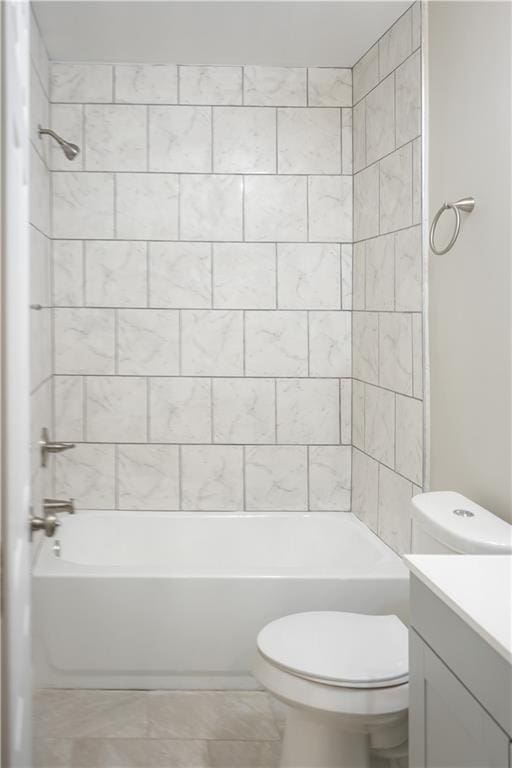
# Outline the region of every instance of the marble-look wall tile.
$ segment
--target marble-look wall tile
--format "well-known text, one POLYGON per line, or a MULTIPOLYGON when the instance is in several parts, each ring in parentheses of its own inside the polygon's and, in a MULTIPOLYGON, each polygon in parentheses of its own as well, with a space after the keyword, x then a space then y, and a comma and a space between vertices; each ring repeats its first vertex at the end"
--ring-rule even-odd
POLYGON ((180 181, 180 237, 189 240, 243 240, 243 214, 242 210, 243 182, 242 177, 227 175, 183 175, 180 181))
POLYGON ((147 167, 146 151, 147 139, 147 112, 145 106, 121 105, 85 105, 85 165, 87 171, 145 171, 147 167))
POLYGON ((350 175, 353 171, 353 147, 352 134, 353 130, 352 119, 352 109, 348 108, 344 108, 342 111, 341 123, 342 139, 342 173, 345 175, 350 175))
POLYGON ((345 445, 351 445, 352 427, 352 379, 344 378, 339 380, 340 390, 340 442, 345 445))
POLYGON ((38 24, 34 14, 34 10, 32 6, 30 18, 30 54, 31 60, 40 79, 47 97, 49 93, 49 62, 48 55, 45 44, 42 38, 38 24))
POLYGON ((160 172, 208 173, 211 169, 212 159, 212 148, 211 144, 212 128, 211 107, 166 106, 149 106, 149 170, 160 172))
POLYGON ((243 374, 243 323, 242 312, 225 310, 187 310, 182 312, 182 375, 233 376, 239 376, 243 374))
POLYGON ((52 373, 52 366, 50 336, 50 309, 43 309, 39 311, 33 309, 30 314, 30 391, 33 392, 44 381, 50 377, 52 373))
POLYGON ((361 100, 353 109, 353 169, 356 173, 366 167, 366 100, 361 100))
POLYGON ((352 444, 359 449, 364 450, 365 444, 365 390, 366 385, 358 380, 354 379, 352 383, 352 444))
POLYGON ((258 243, 218 243, 213 245, 213 304, 215 308, 248 309, 274 309, 276 305, 276 250, 274 244, 258 243))
POLYGON ((51 242, 47 237, 37 230, 34 226, 29 226, 29 233, 30 257, 30 304, 40 304, 46 309, 51 306, 51 282, 50 278, 51 268, 50 260, 51 242))
POLYGON ((378 521, 378 480, 379 466, 378 462, 374 460, 359 450, 352 448, 352 512, 358 517, 373 531, 377 533, 378 521))
POLYGON ((250 66, 244 66, 244 104, 248 105, 269 106, 305 106, 307 102, 307 73, 306 68, 250 66))
POLYGON ((83 378, 79 376, 53 376, 53 383, 54 431, 53 439, 79 442, 84 439, 84 415, 83 378))
POLYGON ((114 182, 113 175, 108 173, 92 173, 56 172, 52 175, 52 182, 53 202, 52 206, 53 226, 53 237, 58 239, 93 238, 111 238, 114 233, 114 182))
POLYGON ((365 260, 366 274, 365 280, 366 300, 366 309, 372 310, 393 311, 395 302, 395 245, 394 234, 389 234, 366 241, 366 256, 365 260))
POLYGON ((146 273, 147 269, 146 258, 146 244, 142 242, 118 241, 92 241, 85 244, 85 290, 86 304, 90 306, 121 307, 137 306, 142 307, 146 306, 147 302, 146 273))
POLYGON ((293 108, 280 108, 277 112, 278 124, 278 169, 280 173, 341 174, 341 114, 339 109, 293 108))
POLYGON ((342 283, 341 287, 342 293, 342 310, 352 310, 353 282, 353 248, 352 244, 341 244, 341 265, 342 283))
POLYGON ((378 535, 391 547, 400 554, 410 551, 411 537, 410 500, 413 494, 412 484, 394 472, 380 464, 379 469, 379 495, 378 518, 378 535))
POLYGON ((282 309, 341 309, 340 245, 336 244, 279 244, 277 248, 278 262, 278 306, 282 309))
POLYGON ((359 240, 373 237, 379 234, 379 166, 375 164, 354 175, 354 239, 359 240))
POLYGON ((94 442, 145 442, 147 438, 147 415, 146 410, 147 388, 145 379, 141 378, 93 376, 87 378, 85 395, 86 409, 86 432, 88 440, 94 442))
POLYGON ((51 139, 47 136, 39 136, 39 126, 47 127, 49 124, 50 107, 47 94, 44 89, 39 76, 33 63, 31 63, 30 70, 29 88, 30 94, 29 127, 29 137, 32 145, 40 156, 44 163, 49 165, 48 160, 50 153, 50 145, 51 139))
POLYGON ((150 389, 149 404, 150 412, 150 438, 152 442, 173 443, 211 443, 211 387, 209 379, 179 377, 181 378, 152 378, 149 383, 150 389))
POLYGON ((309 206, 309 240, 318 241, 352 242, 352 215, 353 209, 352 176, 310 176, 308 180, 309 206))
POLYGON ((418 50, 398 68, 395 74, 396 86, 396 140, 398 146, 417 137, 421 130, 421 57, 418 50))
POLYGON ((422 314, 415 314, 412 316, 413 334, 413 391, 414 397, 423 398, 423 329, 422 314))
POLYGON ((253 312, 247 311, 245 315, 245 373, 249 376, 306 376, 308 372, 308 355, 307 316, 306 312, 281 311, 277 312, 253 312))
POLYGON ((412 224, 420 224, 422 220, 422 176, 421 161, 422 153, 422 142, 421 138, 416 138, 413 143, 412 158, 412 224))
POLYGON ((182 462, 182 505, 184 510, 205 510, 235 511, 243 509, 243 448, 239 446, 183 446, 181 450, 182 462))
POLYGON ((92 103, 111 102, 113 98, 113 66, 105 64, 61 63, 51 63, 51 102, 56 103, 60 102, 73 103, 92 103))
MULTIPOLYGON (((83 133, 84 111, 83 105, 79 104, 53 104, 50 106, 51 116, 51 127, 58 134, 62 136, 67 140, 78 145, 81 151, 75 158, 72 166, 73 170, 82 170, 84 166, 84 137, 83 133)), ((70 162, 63 153, 62 148, 55 142, 50 139, 48 144, 49 152, 49 166, 51 170, 56 171, 60 170, 65 171, 70 170, 70 162)))
POLYGON ((182 308, 210 308, 212 304, 211 287, 212 272, 211 267, 211 247, 209 243, 190 243, 184 242, 174 243, 154 242, 149 244, 149 304, 153 307, 182 308))
POLYGON ((413 5, 411 10, 412 16, 412 49, 415 50, 421 45, 421 17, 422 7, 421 2, 418 1, 413 5))
POLYGON ((394 75, 390 75, 368 94, 365 100, 366 104, 365 120, 366 130, 366 164, 370 164, 390 153, 395 149, 395 86, 394 75))
POLYGON ((380 164, 380 229, 382 233, 396 230, 412 225, 412 149, 411 144, 407 144, 382 160, 380 164))
POLYGON ((167 445, 120 445, 117 452, 118 502, 120 509, 133 510, 179 510, 179 470, 178 447, 167 445))
POLYGON ((114 325, 114 311, 109 309, 88 309, 60 308, 54 310, 54 334, 55 374, 114 374, 114 340, 115 336, 114 325))
POLYGON ((355 65, 353 69, 353 103, 355 104, 373 88, 379 83, 379 66, 378 57, 379 59, 378 42, 373 47, 369 49, 359 61, 355 65))
POLYGON ((402 394, 412 394, 412 320, 411 315, 403 313, 389 313, 379 315, 379 384, 402 394))
POLYGON ((118 238, 129 239, 167 239, 172 240, 178 238, 178 177, 170 174, 163 174, 124 173, 116 175, 116 233, 118 238))
POLYGON ((115 505, 115 489, 114 485, 115 471, 115 447, 111 445, 97 445, 89 443, 76 445, 75 449, 61 455, 56 463, 55 484, 55 494, 57 498, 74 498, 76 507, 80 509, 113 509, 115 505))
POLYGON ((323 312, 311 312, 309 318, 309 350, 310 376, 320 376, 351 377, 351 312, 328 311, 323 312))
POLYGON ((410 54, 412 50, 412 34, 411 9, 401 16, 379 41, 379 73, 381 80, 385 77, 393 70, 399 66, 410 54))
POLYGON ((30 187, 29 192, 30 196, 29 209, 30 222, 41 232, 50 237, 50 175, 44 162, 32 146, 30 147, 30 187))
POLYGON ((248 510, 282 511, 293 510, 306 510, 308 505, 307 496, 307 450, 305 446, 268 446, 264 447, 253 446, 246 449, 245 471, 246 485, 246 504, 248 510))
POLYGON ((179 71, 179 95, 180 103, 198 105, 206 104, 213 105, 238 105, 242 103, 242 68, 237 66, 180 66, 179 71))
POLYGON ((397 395, 396 402, 396 470, 418 485, 422 485, 423 463, 423 403, 419 400, 397 395))
POLYGON ((274 379, 232 379, 213 379, 212 384, 213 406, 213 441, 217 443, 275 443, 275 388, 274 379))
POLYGON ((245 107, 218 107, 213 109, 213 170, 217 173, 276 173, 276 109, 245 107))
POLYGON ((353 278, 353 283, 352 310, 364 310, 366 307, 365 289, 366 271, 366 242, 362 241, 354 244, 353 249, 353 266, 352 270, 353 278))
POLYGON ((314 107, 348 107, 352 106, 352 70, 349 68, 340 68, 318 67, 308 69, 308 105, 314 107))
POLYGON ((351 499, 351 446, 345 446, 333 447, 318 446, 309 448, 309 501, 310 509, 315 510, 342 511, 350 511, 351 499))
POLYGON ((165 64, 150 64, 146 65, 138 64, 125 64, 115 66, 115 101, 119 103, 168 104, 175 104, 177 100, 177 66, 165 64))
POLYGON ((363 312, 354 312, 352 320, 353 333, 352 337, 353 351, 353 376, 357 379, 365 381, 372 384, 378 384, 379 370, 379 319, 377 313, 363 312))
POLYGON ((421 227, 414 227, 395 233, 395 242, 396 304, 396 311, 422 311, 422 276, 421 227))
POLYGON ((303 176, 246 176, 245 181, 245 239, 257 241, 303 241, 307 239, 307 179, 303 176))
POLYGON ((337 380, 331 379, 286 379, 277 381, 277 439, 278 443, 319 444, 336 444, 340 443, 339 390, 339 384, 337 380))
POLYGON ((364 450, 375 459, 389 466, 394 467, 395 443, 395 394, 379 387, 366 385, 365 389, 364 414, 364 450))
POLYGON ((179 374, 179 312, 171 310, 158 310, 126 309, 118 311, 117 346, 117 355, 118 373, 124 375, 159 376, 179 374))

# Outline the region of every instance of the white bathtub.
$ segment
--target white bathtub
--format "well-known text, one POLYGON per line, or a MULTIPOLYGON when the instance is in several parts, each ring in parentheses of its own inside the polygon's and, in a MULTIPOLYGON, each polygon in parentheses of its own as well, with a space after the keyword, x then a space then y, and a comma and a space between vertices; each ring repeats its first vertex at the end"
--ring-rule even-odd
POLYGON ((35 561, 33 607, 35 683, 39 686, 111 688, 246 688, 256 686, 250 674, 257 632, 269 621, 289 613, 313 609, 334 609, 361 612, 394 612, 406 619, 408 584, 406 570, 400 559, 350 513, 279 513, 246 515, 215 513, 81 512, 65 518, 58 534, 60 557, 55 556, 53 540, 45 539, 35 561))

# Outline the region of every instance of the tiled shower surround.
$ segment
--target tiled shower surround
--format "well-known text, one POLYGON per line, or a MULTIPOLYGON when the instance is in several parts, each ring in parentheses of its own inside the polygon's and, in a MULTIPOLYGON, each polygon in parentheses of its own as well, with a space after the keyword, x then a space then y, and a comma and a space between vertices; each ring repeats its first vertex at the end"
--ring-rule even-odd
POLYGON ((352 510, 397 551, 408 551, 410 544, 410 497, 421 490, 423 480, 422 262, 421 253, 421 102, 420 5, 416 4, 367 52, 354 68, 354 252, 353 275, 353 447, 352 510))
POLYGON ((51 78, 52 127, 84 149, 73 166, 58 150, 52 153, 55 430, 58 439, 77 441, 77 449, 57 458, 56 495, 75 497, 81 508, 184 510, 350 510, 351 439, 352 77, 351 69, 53 64, 51 78))
POLYGON ((408 500, 422 480, 422 330, 420 226, 420 148, 419 5, 414 5, 351 69, 53 63, 51 70, 51 127, 83 148, 74 164, 51 146, 52 187, 54 432, 57 439, 76 441, 78 447, 56 459, 55 494, 76 497, 78 508, 180 510, 347 510, 352 509, 399 552, 409 547, 408 500))

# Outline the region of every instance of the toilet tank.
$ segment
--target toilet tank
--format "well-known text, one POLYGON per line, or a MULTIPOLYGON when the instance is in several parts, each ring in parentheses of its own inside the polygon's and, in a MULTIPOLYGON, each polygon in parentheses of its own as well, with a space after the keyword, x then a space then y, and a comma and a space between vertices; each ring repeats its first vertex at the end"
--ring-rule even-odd
POLYGON ((412 498, 412 552, 420 554, 512 554, 512 526, 494 515, 486 509, 456 492, 446 492, 420 493, 412 498))

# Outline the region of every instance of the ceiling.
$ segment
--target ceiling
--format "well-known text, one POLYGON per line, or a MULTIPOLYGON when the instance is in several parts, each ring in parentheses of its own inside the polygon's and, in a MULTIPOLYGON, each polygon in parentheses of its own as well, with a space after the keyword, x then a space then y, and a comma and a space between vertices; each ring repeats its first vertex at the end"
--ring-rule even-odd
POLYGON ((293 0, 247 1, 188 0, 180 2, 145 0, 35 0, 33 7, 52 60, 138 62, 201 64, 258 64, 288 66, 298 65, 351 67, 361 56, 411 4, 410 0, 326 1, 320 0, 297 2, 293 0))

